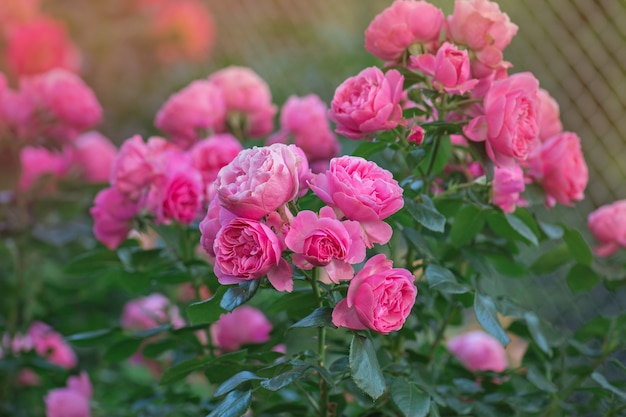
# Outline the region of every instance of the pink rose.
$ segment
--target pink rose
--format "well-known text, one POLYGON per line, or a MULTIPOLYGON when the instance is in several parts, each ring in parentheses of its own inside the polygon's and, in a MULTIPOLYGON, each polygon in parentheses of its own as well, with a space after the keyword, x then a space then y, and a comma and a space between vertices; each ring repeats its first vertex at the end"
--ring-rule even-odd
POLYGON ((220 170, 216 180, 216 189, 222 205, 228 210, 242 217, 253 219, 259 219, 296 197, 300 189, 299 176, 299 170, 304 162, 289 146, 281 144, 274 144, 266 147, 255 147, 241 151, 234 160, 220 170))
POLYGON ((425 74, 429 76, 433 77, 433 86, 437 89, 443 90, 451 94, 463 94, 471 90, 479 81, 475 79, 470 79, 470 62, 468 54, 466 50, 460 50, 452 44, 445 42, 437 51, 436 55, 426 54, 411 57, 411 64, 425 74))
POLYGON ((241 218, 235 218, 221 228, 215 238, 213 250, 215 254, 215 260, 214 271, 221 284, 234 284, 260 278, 267 275, 270 282, 277 290, 291 292, 293 288, 292 273, 291 267, 281 256, 283 248, 276 234, 266 225, 258 221, 241 218))
POLYGON ((502 52, 517 32, 518 28, 515 24, 511 23, 507 14, 501 12, 497 3, 486 0, 456 0, 453 14, 447 19, 447 37, 455 43, 477 52, 477 59, 487 65, 494 67, 502 61, 502 52))
POLYGON ((491 199, 493 204, 501 208, 504 212, 511 213, 515 211, 516 206, 520 205, 524 205, 524 201, 519 194, 525 190, 525 185, 524 174, 520 166, 517 165, 509 168, 496 166, 494 170, 494 178, 492 184, 492 194, 491 199))
POLYGON ((214 198, 210 201, 205 218, 200 222, 199 227, 202 235, 200 242, 202 247, 213 261, 215 258, 214 245, 215 239, 222 226, 228 223, 237 216, 222 207, 218 198, 214 198))
POLYGON ((588 169, 583 156, 579 138, 575 133, 567 132, 562 132, 543 142, 538 150, 529 162, 529 176, 541 185, 546 195, 546 205, 551 208, 557 202, 567 205, 572 205, 574 201, 581 201, 584 197, 584 193, 588 180, 588 169))
POLYGON ((354 271, 351 265, 362 262, 365 257, 366 248, 361 235, 361 229, 359 223, 354 221, 339 221, 330 207, 326 206, 321 209, 319 218, 314 212, 306 210, 300 211, 291 222, 289 231, 285 239, 286 246, 294 252, 292 259, 295 265, 303 269, 311 269, 315 266, 323 266, 328 274, 330 280, 336 283, 340 280, 352 279, 354 271))
POLYGON ((398 60, 413 43, 430 44, 438 41, 445 20, 443 12, 436 7, 424 1, 412 1, 396 1, 376 16, 365 31, 365 47, 368 52, 381 59, 388 61, 398 60))
POLYGON ((602 206, 588 215, 588 226, 592 234, 601 245, 593 249, 598 256, 609 256, 616 252, 620 247, 626 248, 626 200, 620 200, 608 205, 602 206))
POLYGON ((407 138, 408 142, 412 143, 418 146, 422 144, 424 140, 425 136, 425 130, 419 125, 414 125, 410 127, 410 132, 407 138))
POLYGON ((110 181, 112 186, 131 200, 137 201, 151 180, 152 174, 152 168, 147 159, 148 149, 140 135, 134 135, 123 143, 116 158, 113 163, 110 181))
POLYGON ((162 221, 172 219, 184 224, 191 224, 199 213, 202 203, 203 191, 201 174, 197 171, 193 169, 180 169, 175 171, 168 173, 164 190, 161 210, 158 214, 163 216, 156 221, 162 221))
POLYGON ((67 388, 80 393, 87 398, 91 398, 93 394, 93 388, 87 373, 83 371, 77 376, 70 376, 67 381, 67 388))
POLYGON ((211 325, 210 330, 212 340, 215 346, 220 349, 226 351, 235 351, 247 344, 258 344, 266 342, 270 340, 270 333, 272 329, 272 325, 261 311, 253 307, 244 305, 237 308, 231 312, 222 315, 218 321, 211 325))
POLYGON ((179 312, 178 307, 170 303, 169 299, 163 295, 158 293, 154 293, 147 296, 128 301, 124 306, 121 319, 121 326, 125 329, 138 331, 145 330, 149 330, 167 324, 172 324, 175 329, 184 326, 184 322, 179 312))
POLYGON ((114 159, 116 159, 117 149, 109 139, 97 132, 92 131, 79 136, 74 144, 75 148, 72 155, 74 163, 79 166, 83 174, 83 178, 88 182, 97 183, 107 183, 110 177, 114 159))
POLYGON ((44 400, 46 405, 46 417, 91 417, 89 399, 81 394, 81 393, 68 388, 58 388, 49 391, 44 400))
POLYGON ((372 247, 372 243, 387 243, 392 235, 391 227, 382 220, 388 217, 402 208, 404 203, 402 194, 403 190, 393 178, 392 174, 375 163, 359 157, 344 156, 331 160, 329 169, 324 173, 315 175, 311 183, 311 188, 320 199, 332 207, 341 211, 348 219, 359 221, 364 230, 367 247, 372 247))
POLYGON ((403 123, 401 103, 404 77, 396 70, 389 70, 385 75, 378 67, 368 67, 355 76, 349 78, 340 85, 335 91, 328 117, 337 124, 336 132, 350 139, 360 139, 370 133, 382 130, 390 130, 403 123))
POLYGON ((112 250, 118 247, 126 238, 132 227, 132 220, 138 212, 138 207, 137 203, 129 200, 115 188, 107 188, 99 192, 96 196, 94 202, 94 206, 89 210, 94 220, 93 232, 96 238, 107 247, 112 250))
POLYGON ((414 304, 417 294, 417 289, 414 283, 414 277, 409 270, 398 268, 392 268, 392 261, 386 259, 384 254, 378 254, 368 260, 363 267, 350 282, 346 299, 341 300, 335 307, 332 314, 332 321, 336 326, 356 330, 363 330, 370 329, 383 334, 398 330, 402 327, 414 304))
POLYGON ((527 159, 538 143, 539 128, 538 124, 539 120, 538 80, 530 73, 519 73, 501 80, 494 81, 483 99, 484 114, 476 117, 464 128, 464 132, 468 138, 474 141, 486 141, 486 151, 491 160, 498 166, 512 166, 516 161, 523 161, 527 159))
POLYGON ((192 166, 202 174, 203 186, 206 198, 209 196, 208 188, 211 186, 217 177, 219 170, 231 162, 243 148, 240 142, 234 136, 225 133, 223 134, 216 134, 209 137, 196 143, 190 151, 191 161, 192 166))
POLYGON ((221 90, 213 84, 205 80, 199 80, 193 82, 182 90, 172 95, 158 111, 155 121, 156 127, 172 136, 173 140, 183 148, 189 148, 200 138, 206 136, 206 131, 214 131, 223 125, 226 114, 226 104, 221 90))
POLYGON ((34 187, 39 181, 46 180, 45 177, 48 176, 49 186, 43 191, 54 191, 56 181, 64 177, 68 171, 70 159, 68 154, 51 151, 45 148, 33 147, 24 147, 20 152, 21 173, 18 186, 20 191, 27 191, 34 187))
POLYGON ((271 92, 266 82, 262 79, 250 68, 231 66, 213 73, 208 79, 222 91, 226 104, 228 122, 234 130, 243 129, 244 134, 254 137, 260 137, 269 134, 273 129, 273 120, 277 110, 276 106, 272 104, 271 92))
POLYGON ((507 359, 505 350, 498 340, 481 330, 476 330, 456 336, 448 341, 447 346, 448 350, 457 357, 464 366, 471 371, 486 371, 503 372, 507 367, 507 359))
POLYGON ((51 363, 69 369, 77 366, 77 356, 71 348, 65 341, 62 335, 53 330, 51 327, 41 322, 34 322, 30 327, 28 331, 28 335, 32 340, 33 346, 38 355, 44 358, 51 363))
POLYGON ((563 131, 563 127, 560 118, 560 113, 559 106, 555 99, 544 89, 539 89, 538 95, 539 101, 539 138, 544 141, 557 134, 563 131))

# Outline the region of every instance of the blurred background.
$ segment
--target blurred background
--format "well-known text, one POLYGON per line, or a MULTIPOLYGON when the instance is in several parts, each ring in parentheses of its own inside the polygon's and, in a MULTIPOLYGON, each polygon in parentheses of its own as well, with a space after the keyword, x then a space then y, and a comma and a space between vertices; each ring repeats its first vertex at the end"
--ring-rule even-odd
MULTIPOLYGON (((174 0, 170 4, 200 3, 202 7, 186 6, 165 10, 161 0, 110 0, 104 1, 40 0, 40 7, 47 16, 62 22, 80 54, 80 74, 95 91, 105 110, 105 122, 99 129, 118 144, 135 133, 146 135, 157 133, 152 123, 157 110, 168 97, 194 79, 204 78, 212 72, 229 65, 250 66, 269 83, 276 104, 282 105, 289 95, 315 93, 328 103, 337 85, 365 67, 381 63, 363 48, 363 32, 375 15, 390 4, 391 0, 193 0, 174 0)), ((565 130, 575 131, 581 137, 590 177, 585 200, 572 208, 559 207, 550 211, 549 218, 571 222, 592 242, 586 229, 586 215, 596 207, 626 197, 626 15, 626 1, 619 0, 499 0, 499 6, 519 27, 519 32, 505 52, 505 59, 515 64, 511 72, 531 71, 558 102, 565 130)), ((573 296, 563 281, 532 276, 533 285, 541 285, 546 293, 542 299, 525 299, 526 303, 541 305, 545 314, 562 323, 583 318, 598 309, 612 311, 626 308, 619 298, 598 288, 592 295, 573 296), (554 294, 563 294, 559 303, 554 301, 554 294)), ((506 280, 497 291, 508 292, 527 287, 529 282, 506 280)), ((35 0, 1 0, 5 7, 26 8, 35 0)), ((453 0, 431 0, 448 14, 453 10, 453 0)))

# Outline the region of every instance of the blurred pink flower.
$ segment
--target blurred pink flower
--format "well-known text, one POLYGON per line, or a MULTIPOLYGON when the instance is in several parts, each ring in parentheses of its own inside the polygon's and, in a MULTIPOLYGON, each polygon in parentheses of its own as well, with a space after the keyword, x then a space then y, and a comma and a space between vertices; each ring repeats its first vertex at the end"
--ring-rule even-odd
POLYGON ((179 328, 184 326, 184 321, 181 316, 178 307, 172 304, 168 298, 158 293, 154 293, 147 296, 134 299, 126 303, 123 309, 121 321, 121 326, 126 329, 131 330, 149 330, 167 324, 171 324, 175 328, 179 328))
POLYGON ((525 190, 525 182, 523 170, 520 166, 516 165, 510 168, 504 167, 494 167, 494 178, 492 184, 492 192, 491 199, 493 204, 501 208, 504 212, 511 213, 515 211, 516 206, 525 205, 523 200, 520 195, 525 190))
POLYGON ((594 248, 594 252, 599 256, 607 257, 611 255, 621 248, 626 248, 626 200, 620 200, 601 207, 589 214, 588 219, 588 227, 591 232, 600 245, 594 248))
POLYGON ((108 182, 111 175, 112 166, 117 153, 117 149, 113 143, 107 138, 98 132, 90 131, 79 136, 74 143, 74 149, 72 153, 73 163, 79 167, 83 175, 83 179, 88 182, 97 183, 104 183, 108 182))
POLYGON ((68 152, 62 152, 52 151, 42 147, 25 147, 20 151, 21 173, 18 186, 20 191, 25 191, 29 190, 48 175, 48 183, 41 183, 46 186, 41 192, 53 192, 55 189, 56 181, 64 177, 68 171, 70 164, 70 158, 68 152))
POLYGON ((229 164, 238 154, 243 148, 240 142, 233 136, 224 132, 223 134, 216 134, 198 142, 190 149, 191 165, 202 174, 204 196, 207 198, 212 197, 209 189, 213 184, 216 179, 221 168, 229 164))
POLYGON ((253 307, 244 305, 233 310, 232 312, 222 315, 219 320, 210 327, 211 338, 215 346, 224 351, 235 351, 247 344, 257 344, 266 342, 271 339, 269 334, 272 329, 272 325, 261 311, 253 307))
POLYGON ((68 378, 67 384, 67 388, 59 388, 49 391, 44 400, 46 405, 46 417, 90 417, 90 400, 93 394, 93 389, 88 376, 84 371, 78 376, 72 376, 68 378))
POLYGON ((505 350, 498 340, 481 330, 477 330, 462 334, 453 338, 448 341, 447 346, 448 350, 457 357, 464 366, 471 371, 488 371, 503 372, 507 367, 507 358, 505 350))
POLYGON ((94 221, 93 232, 96 238, 108 248, 112 250, 117 248, 127 237, 132 227, 132 221, 138 211, 138 204, 128 199, 115 188, 111 187, 102 190, 96 195, 93 208, 89 209, 94 221))
POLYGON ((32 340, 33 346, 37 354, 49 361, 51 363, 69 369, 77 366, 77 357, 73 350, 65 341, 62 335, 55 331, 49 326, 41 322, 34 322, 30 327, 27 333, 32 340))

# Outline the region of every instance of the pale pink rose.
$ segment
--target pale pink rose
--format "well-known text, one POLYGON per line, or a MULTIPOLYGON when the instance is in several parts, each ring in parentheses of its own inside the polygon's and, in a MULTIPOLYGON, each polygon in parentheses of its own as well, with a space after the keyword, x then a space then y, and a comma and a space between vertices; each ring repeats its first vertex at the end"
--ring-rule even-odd
POLYGON ((255 147, 241 151, 234 160, 220 170, 216 180, 216 189, 222 205, 228 210, 242 217, 253 219, 259 219, 295 198, 300 189, 299 177, 300 173, 300 168, 304 162, 289 146, 282 144, 275 144, 265 147, 255 147))
POLYGON ((270 340, 270 333, 272 329, 272 325, 261 311, 253 307, 244 305, 236 308, 232 312, 221 315, 220 319, 210 326, 210 331, 212 340, 215 346, 224 351, 234 351, 240 349, 243 345, 264 343, 270 340))
POLYGON ((178 307, 172 304, 168 298, 158 293, 154 293, 147 296, 134 299, 126 303, 123 309, 121 320, 121 326, 125 329, 137 331, 153 329, 162 325, 171 324, 175 328, 179 328, 184 326, 184 322, 180 314, 178 307))
POLYGON ((474 118, 464 128, 464 132, 468 138, 474 141, 486 141, 486 151, 491 160, 498 166, 512 166, 517 161, 522 161, 526 160, 538 144, 539 126, 539 119, 538 80, 530 73, 519 73, 501 80, 494 81, 484 98, 483 107, 484 114, 474 118))
POLYGON ((332 208, 325 206, 320 211, 319 217, 314 212, 306 210, 300 211, 290 224, 290 228, 285 239, 286 246, 294 252, 292 262, 302 269, 311 269, 316 266, 321 266, 325 268, 331 281, 337 283, 341 280, 347 280, 352 278, 354 274, 352 265, 364 261, 366 250, 365 244, 361 236, 361 228, 358 222, 352 221, 338 221, 332 208))
POLYGON ((214 271, 221 284, 235 284, 246 281, 257 279, 267 275, 270 282, 277 290, 291 292, 293 288, 292 273, 291 267, 281 256, 283 248, 278 237, 269 227, 258 221, 238 217, 223 225, 215 238, 213 250, 215 254, 215 260, 214 271))
POLYGON ((494 167, 494 178, 492 184, 492 191, 491 200, 493 204, 501 208, 504 212, 511 213, 515 211, 516 206, 525 205, 523 198, 519 195, 525 190, 525 183, 523 170, 520 166, 516 165, 510 168, 504 167, 494 167))
POLYGON ((620 247, 626 248, 626 200, 620 200, 608 205, 602 206, 588 215, 588 226, 591 232, 601 246, 594 247, 594 252, 599 256, 609 256, 616 252, 620 247))
POLYGON ((455 43, 477 52, 477 59, 487 65, 494 67, 502 61, 502 52, 510 42, 517 32, 518 27, 511 22, 507 14, 501 12, 497 3, 486 0, 456 0, 453 14, 448 17, 446 30, 447 38, 455 43))
POLYGON ((186 149, 193 145, 196 141, 205 136, 208 131, 215 131, 223 125, 226 114, 226 104, 221 90, 213 84, 205 80, 197 80, 170 97, 158 111, 155 121, 155 126, 170 135, 175 143, 186 149))
POLYGON ((205 191, 205 197, 209 195, 208 189, 216 179, 220 169, 229 164, 243 148, 240 142, 233 136, 226 133, 213 135, 206 139, 197 142, 190 151, 191 161, 192 166, 201 173, 203 182, 203 188, 205 191))
POLYGON ((139 207, 137 203, 129 200, 115 188, 111 187, 100 191, 96 196, 94 202, 94 206, 89 210, 94 220, 93 232, 95 237, 108 248, 112 250, 117 248, 126 238, 132 227, 132 220, 138 212, 139 207))
POLYGON ((277 111, 276 106, 272 104, 272 97, 269 87, 265 81, 249 68, 234 66, 230 66, 214 73, 209 77, 209 81, 218 87, 222 92, 226 103, 228 123, 234 131, 242 129, 243 133, 254 138, 269 134, 273 129, 273 121, 277 111))
POLYGON ((80 72, 81 60, 78 50, 69 37, 63 22, 47 17, 41 16, 29 21, 14 25, 9 28, 6 39, 7 43, 4 49, 4 60, 15 75, 26 76, 40 74, 55 68, 61 68, 73 72, 80 72))
POLYGON ((555 99, 545 90, 540 88, 538 94, 540 107, 539 108, 539 138, 544 141, 557 134, 563 131, 563 127, 560 118, 560 113, 559 106, 555 99))
POLYGON ((117 154, 117 149, 113 143, 107 138, 98 132, 92 131, 83 134, 79 136, 74 144, 73 160, 74 164, 78 166, 83 174, 82 178, 88 182, 97 183, 107 183, 111 175, 112 166, 117 154))
POLYGON ((567 132, 562 132, 541 143, 540 147, 529 162, 528 176, 543 187, 546 197, 546 205, 551 208, 557 202, 567 205, 572 205, 574 201, 581 201, 584 197, 584 193, 588 180, 588 169, 584 159, 579 138, 575 133, 567 132))
POLYGON ((414 283, 414 276, 406 269, 392 267, 392 261, 385 258, 384 254, 378 254, 368 260, 363 267, 350 282, 346 299, 341 300, 335 307, 332 314, 332 321, 336 326, 356 330, 363 330, 370 329, 380 333, 385 334, 401 329, 411 311, 417 295, 417 288, 414 283))
POLYGON ((390 130, 403 123, 401 102, 403 95, 403 85, 404 77, 396 70, 390 70, 385 74, 378 67, 368 67, 355 76, 349 78, 340 85, 335 91, 328 114, 330 119, 337 124, 336 131, 339 134, 351 139, 360 139, 368 134, 382 130, 390 130))
POLYGON ((322 201, 339 211, 349 219, 359 221, 364 231, 365 242, 368 247, 372 247, 373 243, 386 244, 391 237, 392 231, 390 226, 382 221, 403 207, 404 203, 402 194, 403 190, 395 180, 390 172, 380 167, 375 163, 359 157, 349 156, 343 156, 331 160, 329 169, 324 173, 315 175, 309 186, 322 201))
POLYGON ((207 212, 205 218, 200 222, 199 227, 201 234, 201 238, 200 242, 202 247, 209 256, 211 260, 215 260, 214 244, 216 235, 220 231, 221 227, 229 222, 237 216, 221 206, 219 198, 213 198, 209 203, 207 212))
POLYGON ((197 0, 178 0, 165 2, 152 17, 150 25, 150 32, 156 43, 158 57, 163 62, 168 64, 183 60, 201 61, 207 59, 215 43, 216 31, 214 20, 208 8, 201 2, 197 0))
POLYGON ((54 191, 56 182, 67 174, 70 164, 69 154, 65 152, 61 153, 40 147, 24 147, 20 152, 20 160, 22 168, 18 186, 20 191, 27 191, 40 182, 45 181, 49 181, 45 190, 54 191))
POLYGON ((28 334, 32 340, 33 346, 38 355, 44 358, 51 363, 69 369, 77 366, 77 357, 73 350, 65 341, 62 335, 55 331, 49 326, 41 322, 35 322, 29 327, 28 334))
POLYGON ((400 0, 394 2, 387 8, 377 15, 365 31, 365 47, 368 52, 381 59, 388 61, 397 61, 410 46, 415 43, 426 44, 436 43, 439 39, 445 19, 442 11, 436 7, 424 1, 406 1, 400 0))
POLYGON ((86 397, 80 392, 67 388, 58 388, 49 391, 44 400, 46 405, 46 417, 91 417, 90 406, 90 399, 86 397))
POLYGON ((191 224, 197 217, 202 206, 203 190, 201 174, 197 171, 192 169, 181 169, 168 173, 163 194, 162 207, 158 214, 162 214, 162 218, 157 219, 159 222, 171 220, 175 220, 183 224, 191 224))
POLYGON ((425 74, 433 78, 433 85, 436 89, 443 90, 451 94, 463 94, 474 88, 479 81, 475 79, 470 79, 470 62, 468 54, 466 50, 460 50, 452 44, 446 42, 437 49, 436 55, 426 54, 411 57, 411 65, 425 74))
POLYGON ((448 341, 447 346, 448 350, 457 357, 464 366, 471 371, 487 371, 502 372, 506 370, 507 366, 507 356, 504 348, 498 340, 481 330, 477 330, 462 334, 453 338, 448 341))

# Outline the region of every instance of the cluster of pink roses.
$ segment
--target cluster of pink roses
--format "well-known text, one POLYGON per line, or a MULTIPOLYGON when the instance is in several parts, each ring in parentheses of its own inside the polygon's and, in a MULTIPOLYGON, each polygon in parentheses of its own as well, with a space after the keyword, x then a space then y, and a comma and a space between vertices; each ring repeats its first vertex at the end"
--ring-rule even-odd
POLYGON ((423 123, 439 120, 462 123, 464 136, 473 142, 483 142, 488 156, 496 167, 494 180, 492 184, 494 204, 509 212, 525 202, 519 197, 528 182, 533 181, 541 185, 546 193, 546 205, 553 206, 556 202, 569 205, 581 199, 588 180, 587 166, 582 156, 579 138, 574 133, 563 132, 556 103, 539 85, 537 79, 530 73, 507 74, 511 64, 503 60, 503 52, 518 29, 493 1, 485 0, 456 0, 453 14, 446 18, 441 10, 425 1, 397 0, 374 19, 365 32, 365 48, 391 66, 400 66, 424 80, 405 89, 405 79, 397 69, 389 69, 384 73, 376 67, 367 68, 338 87, 331 103, 330 118, 337 123, 337 132, 351 139, 370 137, 380 131, 405 126, 410 127, 409 142, 419 145, 424 139, 423 123), (424 88, 435 90, 446 99, 446 105, 434 98, 418 103, 407 101, 407 92, 424 88), (403 118, 403 108, 429 109, 433 119, 403 118), (459 104, 450 106, 456 99, 459 104))

